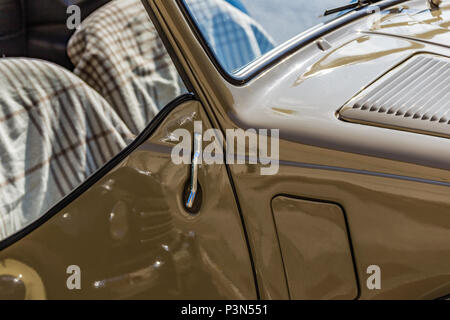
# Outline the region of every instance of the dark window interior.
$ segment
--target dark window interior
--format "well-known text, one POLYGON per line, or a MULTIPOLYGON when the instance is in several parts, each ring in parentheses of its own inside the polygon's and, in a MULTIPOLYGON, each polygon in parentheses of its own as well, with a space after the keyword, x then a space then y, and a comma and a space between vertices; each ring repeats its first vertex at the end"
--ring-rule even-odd
POLYGON ((29 57, 38 58, 53 62, 71 70, 73 67, 67 55, 66 50, 67 43, 75 30, 69 30, 66 26, 66 21, 68 16, 66 12, 68 6, 75 4, 81 7, 82 20, 95 10, 111 0, 0 0, 0 56, 13 57, 29 57))

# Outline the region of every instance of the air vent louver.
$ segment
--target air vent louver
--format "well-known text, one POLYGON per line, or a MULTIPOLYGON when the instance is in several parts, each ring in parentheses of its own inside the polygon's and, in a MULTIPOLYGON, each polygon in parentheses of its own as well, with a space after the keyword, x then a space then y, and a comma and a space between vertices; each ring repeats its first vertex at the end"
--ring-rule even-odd
POLYGON ((339 111, 340 118, 347 121, 356 122, 440 136, 450 137, 450 58, 427 54, 421 54, 413 57, 373 83, 354 98, 339 111))

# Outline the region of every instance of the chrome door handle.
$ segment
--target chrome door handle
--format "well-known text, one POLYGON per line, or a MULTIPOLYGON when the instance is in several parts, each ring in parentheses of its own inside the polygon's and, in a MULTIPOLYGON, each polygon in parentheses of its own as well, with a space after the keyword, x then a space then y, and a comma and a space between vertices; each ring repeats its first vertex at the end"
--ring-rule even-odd
POLYGON ((198 168, 200 161, 201 152, 202 144, 202 134, 198 133, 194 133, 194 151, 191 166, 190 189, 190 193, 186 203, 186 208, 192 208, 197 193, 198 185, 198 168))

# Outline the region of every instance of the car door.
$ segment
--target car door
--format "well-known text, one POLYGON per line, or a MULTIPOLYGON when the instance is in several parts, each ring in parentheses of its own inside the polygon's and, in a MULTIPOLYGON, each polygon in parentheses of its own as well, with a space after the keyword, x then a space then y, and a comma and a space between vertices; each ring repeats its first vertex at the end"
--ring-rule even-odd
MULTIPOLYGON (((233 20, 228 16, 224 19, 220 7, 234 16, 243 16, 224 1, 209 1, 217 14, 199 9, 199 1, 149 0, 144 3, 180 62, 205 108, 213 115, 212 124, 223 131, 247 130, 248 138, 253 134, 267 143, 270 130, 279 130, 279 158, 273 153, 272 161, 279 161, 279 168, 275 174, 264 175, 261 170, 271 161, 250 162, 252 149, 227 149, 232 159, 247 159, 245 163, 228 163, 248 234, 261 298, 308 299, 440 298, 450 293, 450 270, 447 258, 450 252, 450 220, 448 140, 414 133, 345 122, 335 116, 342 105, 380 76, 422 50, 428 50, 448 56, 448 49, 428 46, 422 42, 360 33, 368 24, 363 18, 374 12, 373 8, 358 10, 324 26, 286 42, 235 72, 228 69, 224 54, 215 42, 211 19, 233 20)), ((383 1, 378 8, 386 22, 402 9, 387 9, 403 1, 383 1)), ((282 15, 271 23, 284 21, 282 15)), ((267 4, 259 1, 261 8, 267 4)))
MULTIPOLYGON (((0 295, 2 299, 253 299, 258 295, 244 228, 225 164, 201 165, 190 161, 194 155, 194 123, 200 123, 204 131, 212 127, 208 113, 196 96, 185 89, 178 93, 145 127, 132 142, 46 212, 37 219, 0 242, 0 295), (184 156, 185 162, 176 161, 172 151, 179 144, 181 135, 177 136, 177 132, 184 132, 189 151, 184 156), (187 205, 195 173, 197 189, 192 206, 187 205)), ((139 2, 128 1, 128 8, 138 5, 140 12, 146 12, 139 2)), ((202 149, 203 139, 196 148, 202 149)), ((172 65, 169 58, 164 66, 172 65)), ((185 87, 191 87, 190 83, 184 82, 185 87)))

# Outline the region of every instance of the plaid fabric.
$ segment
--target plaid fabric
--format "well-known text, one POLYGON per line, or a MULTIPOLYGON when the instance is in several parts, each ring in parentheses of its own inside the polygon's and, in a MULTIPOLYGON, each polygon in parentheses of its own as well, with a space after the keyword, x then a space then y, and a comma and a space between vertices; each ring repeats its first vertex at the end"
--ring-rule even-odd
POLYGON ((9 236, 35 220, 125 147, 132 134, 123 122, 100 95, 75 76, 61 67, 40 60, 1 58, 0 64, 0 239, 9 236))
POLYGON ((80 30, 75 33, 68 44, 68 54, 75 67, 74 73, 96 90, 107 100, 134 134, 139 134, 157 113, 169 102, 186 90, 166 50, 140 0, 115 0, 96 11, 83 22, 80 30))
POLYGON ((258 23, 246 14, 224 0, 185 0, 193 17, 196 21, 204 37, 224 69, 230 72, 236 71, 274 48, 274 42, 258 23))

